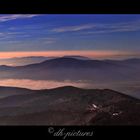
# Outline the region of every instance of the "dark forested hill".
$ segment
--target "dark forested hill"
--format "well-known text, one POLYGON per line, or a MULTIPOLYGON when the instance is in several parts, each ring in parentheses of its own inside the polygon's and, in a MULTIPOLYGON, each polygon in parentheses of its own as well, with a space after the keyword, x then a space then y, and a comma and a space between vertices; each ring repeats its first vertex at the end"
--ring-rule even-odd
MULTIPOLYGON (((61 87, 53 89, 45 90, 35 90, 30 93, 10 96, 0 99, 0 125, 140 125, 140 100, 131 97, 115 91, 108 89, 98 90, 100 89, 82 89, 69 86, 61 87)), ((0 87, 0 92, 2 92, 1 89, 0 87)), ((9 91, 10 93, 10 88, 9 91)))

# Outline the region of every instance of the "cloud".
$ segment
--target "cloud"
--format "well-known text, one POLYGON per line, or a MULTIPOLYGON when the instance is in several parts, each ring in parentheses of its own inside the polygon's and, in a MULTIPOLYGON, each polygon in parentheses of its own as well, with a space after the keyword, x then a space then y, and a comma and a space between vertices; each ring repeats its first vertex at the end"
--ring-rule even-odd
POLYGON ((49 37, 45 38, 41 38, 38 40, 42 42, 42 43, 47 45, 48 44, 52 44, 56 42, 57 40, 57 38, 54 38, 49 37))
POLYGON ((140 21, 135 21, 133 22, 120 23, 104 24, 96 25, 96 29, 94 30, 92 30, 87 32, 83 32, 83 34, 97 34, 108 33, 123 32, 130 32, 139 31, 140 29, 140 21))
POLYGON ((8 15, 10 14, 6 15, 0 15, 0 22, 4 22, 13 20, 27 18, 31 18, 39 15, 33 14, 14 14, 8 15))
POLYGON ((25 38, 26 33, 25 35, 24 32, 0 32, 0 41, 7 41, 5 42, 13 40, 12 41, 15 39, 17 39, 18 36, 18 39, 21 35, 22 38, 25 38))
POLYGON ((68 32, 76 32, 83 31, 79 33, 86 34, 99 34, 106 33, 121 32, 139 31, 140 29, 140 21, 134 21, 132 22, 114 23, 104 24, 106 23, 101 24, 103 23, 94 23, 79 25, 67 26, 55 28, 51 30, 51 31, 59 33, 68 32))
POLYGON ((52 29, 51 31, 56 32, 72 32, 84 30, 93 28, 94 27, 96 26, 93 24, 83 24, 85 25, 81 25, 69 26, 61 27, 52 29))

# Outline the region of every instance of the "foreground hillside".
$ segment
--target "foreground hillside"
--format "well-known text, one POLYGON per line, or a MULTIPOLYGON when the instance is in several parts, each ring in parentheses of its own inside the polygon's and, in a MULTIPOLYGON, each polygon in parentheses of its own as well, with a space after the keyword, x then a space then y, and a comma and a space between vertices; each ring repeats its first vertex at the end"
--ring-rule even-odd
MULTIPOLYGON (((25 94, 20 94, 6 97, 0 99, 0 125, 140 125, 140 100, 131 97, 112 90, 106 89, 101 90, 97 89, 82 89, 69 86, 46 90, 34 90, 29 92, 25 94)), ((2 93, 2 88, 0 88, 0 93, 2 93)), ((19 88, 17 92, 20 92, 19 88)), ((10 88, 9 91, 10 93, 10 88)))

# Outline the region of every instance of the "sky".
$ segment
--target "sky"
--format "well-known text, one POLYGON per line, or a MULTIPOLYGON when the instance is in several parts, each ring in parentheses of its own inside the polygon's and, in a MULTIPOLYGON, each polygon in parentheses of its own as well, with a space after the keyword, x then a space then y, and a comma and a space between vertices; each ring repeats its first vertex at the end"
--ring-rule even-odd
POLYGON ((67 55, 83 55, 95 58, 105 58, 109 57, 113 58, 130 57, 140 57, 140 15, 138 14, 102 14, 0 14, 0 58, 16 57, 29 56, 51 56, 58 55, 56 56, 67 55))

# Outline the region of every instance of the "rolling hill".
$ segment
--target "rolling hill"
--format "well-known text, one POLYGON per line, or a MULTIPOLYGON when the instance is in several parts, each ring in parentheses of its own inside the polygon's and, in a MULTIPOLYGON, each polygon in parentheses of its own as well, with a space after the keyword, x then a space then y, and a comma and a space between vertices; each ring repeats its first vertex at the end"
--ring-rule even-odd
MULTIPOLYGON (((140 100, 134 98, 112 90, 108 89, 83 89, 70 86, 62 87, 53 89, 41 90, 35 90, 31 93, 10 96, 0 99, 0 125, 140 125, 140 100)), ((2 92, 1 89, 0 87, 0 92, 2 92)), ((10 93, 10 88, 9 91, 10 93)))

